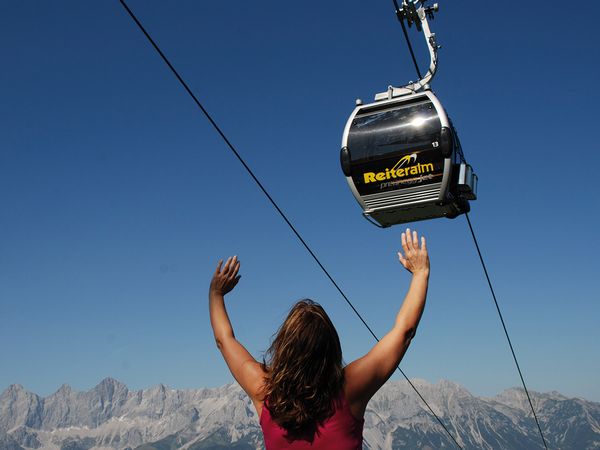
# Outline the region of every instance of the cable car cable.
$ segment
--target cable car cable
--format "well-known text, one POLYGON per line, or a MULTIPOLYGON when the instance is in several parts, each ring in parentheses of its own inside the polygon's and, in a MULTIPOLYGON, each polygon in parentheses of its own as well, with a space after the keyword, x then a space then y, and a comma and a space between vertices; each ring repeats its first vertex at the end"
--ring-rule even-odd
MULTIPOLYGON (((197 98, 155 42, 148 33, 124 0, 119 0, 122 5, 133 20, 176 77, 180 83, 191 97, 229 148, 276 210, 327 277, 377 342, 379 342, 379 339, 354 306, 308 245, 253 172, 217 124, 197 98)), ((398 370, 424 403, 458 448, 463 449, 438 416, 420 393, 401 368, 397 366, 398 370)))
POLYGON ((548 448, 530 396, 515 353, 509 334, 506 327, 505 322, 498 303, 491 281, 475 234, 468 213, 465 213, 468 225, 482 265, 492 296, 497 311, 506 337, 515 363, 523 386, 537 426, 545 448, 547 450, 548 448))
POLYGON ((417 73, 419 79, 423 78, 420 71, 412 46, 401 12, 401 10, 398 4, 397 0, 393 0, 394 5, 395 9, 396 15, 401 25, 405 39, 407 43, 411 57, 417 73))
MULTIPOLYGON (((433 17, 439 6, 425 7, 426 0, 403 0, 401 9, 397 0, 393 0, 397 17, 401 24, 408 47, 420 80, 398 88, 390 86, 386 92, 375 95, 375 103, 365 104, 358 100, 355 109, 348 120, 344 131, 340 156, 342 170, 355 197, 363 209, 363 216, 379 227, 443 216, 453 218, 462 213, 467 214, 467 219, 501 323, 545 448, 547 446, 502 315, 468 214, 469 208, 468 200, 476 200, 477 177, 466 162, 458 137, 450 119, 440 106, 437 115, 440 122, 438 126, 431 129, 430 140, 435 143, 432 149, 424 149, 421 140, 413 146, 393 148, 385 152, 373 150, 398 142, 411 140, 396 130, 403 125, 422 124, 420 115, 424 112, 413 106, 428 97, 433 106, 434 97, 429 86, 437 65, 437 48, 435 34, 430 31, 427 19, 433 17), (416 160, 418 154, 435 154, 442 137, 444 127, 452 133, 454 145, 446 149, 444 169, 458 170, 458 176, 451 181, 450 195, 442 189, 438 191, 420 180, 421 186, 405 188, 389 179, 407 176, 404 170, 398 174, 397 167, 409 158, 416 160), (413 23, 418 30, 424 32, 431 58, 429 77, 425 82, 421 76, 404 22, 410 27, 413 23), (454 165, 449 157, 453 155, 460 157, 460 165, 454 165), (386 165, 391 158, 398 161, 391 170, 386 165), (390 133, 390 122, 395 125, 394 131, 390 133), (424 199, 430 202, 424 206, 424 199), (418 2, 421 6, 416 8, 418 2)), ((415 175, 419 173, 420 163, 412 169, 415 175)), ((434 167, 432 163, 427 172, 434 172, 434 167)))
MULTIPOLYGON (((351 178, 353 165, 350 156, 354 153, 360 154, 361 147, 357 143, 355 139, 351 146, 352 131, 360 129, 359 133, 365 134, 363 123, 364 119, 357 119, 360 113, 360 117, 366 116, 370 122, 372 128, 374 120, 368 114, 374 115, 373 111, 377 111, 375 104, 363 105, 361 101, 350 118, 343 138, 341 158, 342 169, 355 193, 364 210, 363 215, 372 223, 378 226, 390 226, 397 223, 428 218, 424 216, 418 216, 403 212, 407 202, 405 198, 392 217, 389 206, 396 200, 387 199, 385 204, 380 194, 376 201, 367 196, 373 193, 362 186, 357 186, 351 178), (381 204, 376 204, 377 200, 381 204)), ((420 78, 421 76, 404 22, 406 20, 409 27, 414 23, 418 30, 422 31, 425 24, 428 28, 426 17, 433 19, 433 14, 437 9, 437 5, 426 9, 424 0, 420 0, 422 7, 417 10, 414 6, 418 1, 403 0, 401 9, 398 4, 398 0, 393 0, 397 18, 400 22, 416 70, 420 78)), ((494 291, 468 214, 469 208, 465 209, 467 220, 491 293, 514 360, 534 418, 545 448, 548 448, 519 364, 494 291)), ((393 88, 389 88, 387 95, 377 94, 374 101, 382 101, 382 108, 390 109, 390 102, 393 97, 393 88)), ((455 149, 462 162, 466 162, 460 144, 455 149)), ((429 41, 435 35, 431 34, 428 40, 430 51, 438 45, 429 41)), ((372 129, 371 136, 382 134, 380 129, 372 129)), ((392 189, 389 197, 397 196, 398 189, 392 189)), ((409 98, 407 93, 398 93, 399 102, 403 101, 402 94, 409 98)), ((370 141, 364 143, 369 149, 373 146, 372 137, 370 141)), ((432 53, 432 64, 435 68, 437 57, 432 53)), ((370 175, 369 168, 355 166, 370 175)), ((386 168, 386 173, 381 175, 382 179, 389 178, 386 168)), ((364 184, 372 181, 365 176, 364 184)), ((403 103, 399 103, 395 108, 400 109, 403 103)), ((464 166, 466 170, 459 173, 468 173, 468 167, 464 166)), ((476 185, 476 178, 474 183, 466 183, 470 185, 476 185)), ((454 129, 450 120, 450 129, 454 129)), ((381 183, 379 189, 385 184, 381 183)), ((464 191, 464 187, 458 191, 464 191)), ((477 197, 472 195, 472 199, 477 197)))
MULTIPOLYGON (((453 218, 461 214, 467 214, 467 220, 505 334, 540 435, 546 450, 547 445, 520 368, 468 214, 470 208, 468 201, 476 199, 477 178, 472 169, 466 162, 455 128, 438 101, 436 108, 429 84, 437 65, 437 44, 427 22, 438 9, 437 3, 430 7, 425 7, 425 0, 403 0, 401 9, 397 0, 393 0, 396 15, 402 26, 406 42, 408 46, 420 80, 398 88, 390 86, 387 91, 375 95, 375 103, 367 104, 357 101, 356 107, 347 122, 342 139, 340 158, 342 170, 355 197, 363 209, 363 216, 376 226, 387 227, 396 224, 445 216, 453 218), (421 179, 418 186, 403 187, 400 182, 386 181, 395 178, 406 177, 406 169, 398 171, 397 167, 410 160, 416 161, 418 155, 431 154, 441 159, 437 153, 444 128, 452 134, 454 145, 441 152, 444 157, 444 173, 458 172, 444 188, 433 188, 421 179), (389 146, 398 142, 410 142, 410 133, 404 135, 397 129, 403 126, 416 124, 421 127, 423 110, 417 107, 423 100, 430 103, 429 109, 436 112, 439 123, 430 130, 429 140, 435 144, 431 149, 423 147, 422 131, 413 147, 389 146), (404 22, 410 27, 414 23, 418 30, 424 32, 431 58, 431 65, 425 81, 421 76, 404 22), (398 161, 391 170, 387 165, 391 159, 398 161), (376 150, 388 146, 386 151, 376 150), (458 156, 461 164, 455 164, 458 156), (417 9, 417 2, 422 5, 417 9)), ((421 163, 413 166, 411 174, 420 174, 421 163)), ((434 164, 429 165, 427 172, 434 172, 434 164)), ((440 172, 437 176, 445 176, 440 172)))

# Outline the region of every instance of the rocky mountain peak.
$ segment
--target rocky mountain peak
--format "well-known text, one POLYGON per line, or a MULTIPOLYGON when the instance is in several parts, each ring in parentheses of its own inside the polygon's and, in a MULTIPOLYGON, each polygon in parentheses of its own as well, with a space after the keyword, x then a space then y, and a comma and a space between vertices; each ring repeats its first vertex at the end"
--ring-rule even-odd
POLYGON ((0 398, 3 397, 14 397, 16 396, 27 392, 22 385, 18 384, 12 384, 7 388, 0 394, 0 398))
POLYGON ((24 387, 22 385, 18 384, 12 384, 6 389, 10 392, 18 392, 25 391, 24 387))
POLYGON ((72 393, 72 389, 70 385, 66 384, 62 384, 56 392, 55 394, 62 395, 67 395, 71 393, 72 393))
POLYGON ((100 397, 104 401, 113 401, 114 398, 120 399, 124 399, 127 395, 129 391, 126 385, 113 378, 108 377, 103 379, 103 380, 91 390, 100 397))
MULTIPOLYGON (((129 391, 125 385, 112 378, 106 378, 88 392, 76 392, 65 384, 54 394, 44 399, 16 385, 10 386, 0 397, 0 449, 20 450, 38 448, 88 449, 100 447, 104 449, 143 448, 147 450, 183 448, 190 449, 215 448, 262 449, 263 445, 257 414, 248 398, 236 383, 212 389, 175 390, 161 384, 139 391, 129 391)), ((431 406, 459 439, 465 450, 486 449, 512 449, 543 450, 535 424, 531 420, 524 392, 518 388, 509 389, 490 399, 476 397, 461 385, 447 380, 441 380, 434 384, 421 380, 412 380, 431 406)), ((365 416, 364 439, 369 450, 391 450, 397 448, 453 448, 453 444, 406 381, 390 381, 378 392, 369 404, 365 416)), ((532 394, 549 447, 565 450, 600 449, 600 403, 566 397, 556 392, 532 394)))
POLYGON ((103 379, 102 378, 101 382, 96 385, 95 389, 114 389, 116 390, 127 389, 127 386, 121 382, 111 377, 107 377, 103 379))

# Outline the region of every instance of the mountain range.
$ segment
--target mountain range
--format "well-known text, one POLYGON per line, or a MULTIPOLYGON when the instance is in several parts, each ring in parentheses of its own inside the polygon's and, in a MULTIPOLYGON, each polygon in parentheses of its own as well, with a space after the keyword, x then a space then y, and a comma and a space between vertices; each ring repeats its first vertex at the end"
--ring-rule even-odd
MULTIPOLYGON (((213 388, 175 390, 161 384, 144 390, 132 391, 117 380, 106 378, 89 391, 81 392, 64 385, 50 396, 42 397, 28 391, 19 385, 11 385, 0 396, 0 450, 170 450, 227 449, 246 450, 264 448, 257 415, 249 399, 237 384, 213 388)), ((523 390, 517 388, 509 389, 492 398, 476 397, 459 384, 443 380, 435 384, 415 379, 413 383, 463 449, 515 449, 532 450, 545 448, 542 441, 523 390)), ((428 450, 458 448, 406 381, 389 382, 373 397, 366 410, 363 448, 367 450, 418 449, 428 450)), ((600 449, 600 403, 564 396, 556 392, 542 393, 530 392, 548 448, 559 450, 600 449)))

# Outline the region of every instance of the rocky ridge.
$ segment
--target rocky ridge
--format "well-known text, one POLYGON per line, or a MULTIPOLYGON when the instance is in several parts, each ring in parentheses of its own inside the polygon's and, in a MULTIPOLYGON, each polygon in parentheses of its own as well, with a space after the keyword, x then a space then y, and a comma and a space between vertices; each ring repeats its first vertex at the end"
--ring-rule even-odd
MULTIPOLYGON (((138 391, 131 391, 117 380, 107 378, 87 392, 78 392, 65 385, 51 395, 44 398, 27 391, 21 385, 12 385, 0 395, 0 450, 86 450, 257 449, 264 448, 257 415, 249 399, 237 385, 228 385, 212 389, 177 390, 161 385, 138 391)), ((443 381, 433 384, 420 380, 411 380, 464 449, 544 449, 523 391, 519 389, 509 389, 492 398, 475 397, 463 387, 453 382, 443 381)), ((365 415, 364 448, 376 450, 457 448, 451 439, 405 381, 387 383, 371 401, 365 415)), ((549 449, 600 449, 600 403, 566 397, 556 392, 531 393, 549 449)))

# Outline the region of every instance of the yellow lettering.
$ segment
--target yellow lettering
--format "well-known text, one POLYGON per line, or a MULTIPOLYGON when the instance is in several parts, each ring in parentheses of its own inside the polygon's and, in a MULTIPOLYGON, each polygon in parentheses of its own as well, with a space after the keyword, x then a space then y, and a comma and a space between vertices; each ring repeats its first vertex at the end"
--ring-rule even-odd
POLYGON ((375 173, 371 172, 367 172, 369 173, 364 173, 364 180, 365 184, 376 181, 375 177, 375 173))
POLYGON ((433 163, 419 164, 421 163, 408 167, 400 168, 396 167, 403 161, 408 161, 410 157, 403 157, 392 169, 386 168, 384 172, 369 172, 363 173, 364 181, 365 185, 372 182, 388 180, 392 178, 402 178, 411 175, 416 175, 434 171, 434 167, 433 163))

